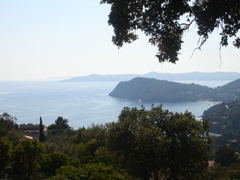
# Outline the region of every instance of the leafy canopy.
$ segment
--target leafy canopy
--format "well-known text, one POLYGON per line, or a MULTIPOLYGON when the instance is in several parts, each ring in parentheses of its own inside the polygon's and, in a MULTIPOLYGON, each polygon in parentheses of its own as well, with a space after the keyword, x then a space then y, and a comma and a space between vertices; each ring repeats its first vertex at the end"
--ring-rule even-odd
POLYGON ((10 134, 11 134, 11 130, 15 128, 16 128, 17 124, 16 126, 16 119, 17 121, 16 117, 13 117, 7 113, 2 113, 4 114, 0 114, 0 137, 6 136, 10 134))
POLYGON ((141 109, 125 107, 122 111, 117 122, 113 122, 109 127, 108 148, 109 146, 110 151, 115 153, 120 157, 122 157, 122 163, 129 172, 132 175, 141 179, 150 179, 154 173, 154 179, 159 179, 159 174, 164 175, 165 179, 171 180, 174 179, 194 179, 196 176, 201 174, 207 167, 207 153, 210 147, 211 140, 208 131, 208 120, 198 121, 195 118, 191 113, 187 112, 183 114, 169 112, 168 110, 163 110, 161 105, 156 107, 152 106, 151 110, 146 110, 143 106, 141 109))
POLYGON ((106 3, 111 5, 111 10, 108 23, 114 27, 114 35, 112 39, 113 43, 119 47, 122 47, 124 43, 130 43, 138 38, 136 31, 137 30, 143 31, 149 37, 149 41, 152 45, 157 46, 158 50, 157 56, 160 63, 161 62, 168 61, 174 63, 178 60, 178 55, 183 42, 182 38, 184 31, 188 30, 194 21, 198 30, 198 34, 200 37, 199 48, 203 45, 215 29, 220 29, 221 40, 220 41, 220 46, 228 46, 228 38, 232 37, 235 39, 233 45, 238 48, 240 47, 240 37, 238 33, 240 28, 240 0, 193 0, 195 1, 187 0, 101 0, 101 3, 106 3), (186 22, 182 23, 185 18, 186 22))

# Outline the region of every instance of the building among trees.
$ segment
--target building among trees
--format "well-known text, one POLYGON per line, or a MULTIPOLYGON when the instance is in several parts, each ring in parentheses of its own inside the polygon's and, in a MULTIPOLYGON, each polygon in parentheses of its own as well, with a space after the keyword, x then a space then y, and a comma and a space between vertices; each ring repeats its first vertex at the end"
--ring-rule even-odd
MULTIPOLYGON (((40 124, 35 124, 37 125, 31 124, 20 124, 19 127, 19 129, 23 131, 25 135, 30 136, 34 138, 35 138, 39 139, 40 131, 40 124)), ((41 125, 43 126, 43 133, 45 137, 47 134, 47 127, 45 125, 41 125)))

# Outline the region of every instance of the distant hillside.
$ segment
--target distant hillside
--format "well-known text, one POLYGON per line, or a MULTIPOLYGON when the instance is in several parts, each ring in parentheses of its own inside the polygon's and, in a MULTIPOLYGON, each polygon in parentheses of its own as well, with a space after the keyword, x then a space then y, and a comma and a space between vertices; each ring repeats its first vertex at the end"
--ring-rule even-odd
POLYGON ((120 82, 115 88, 109 95, 113 97, 132 100, 136 100, 150 102, 154 103, 155 102, 184 102, 208 100, 217 101, 224 101, 228 102, 240 98, 240 79, 239 79, 228 84, 217 88, 212 88, 205 86, 198 85, 193 83, 191 84, 187 84, 172 82, 164 80, 159 80, 151 78, 142 78, 138 77, 140 78, 135 78, 129 81, 124 82, 120 82))
POLYGON ((62 82, 105 82, 118 81, 122 81, 129 80, 136 77, 138 75, 130 74, 114 75, 106 75, 91 74, 91 75, 86 76, 74 77, 69 79, 63 80, 60 81, 62 82))
POLYGON ((112 97, 134 100, 138 100, 150 102, 171 102, 192 101, 205 100, 209 100, 210 96, 205 96, 213 93, 213 89, 208 87, 194 84, 185 84, 167 81, 163 80, 159 80, 151 78, 135 78, 131 80, 126 82, 120 82, 116 87, 109 95, 112 97))
POLYGON ((204 112, 202 117, 205 118, 210 118, 210 122, 211 132, 213 133, 222 134, 229 131, 235 131, 240 129, 240 102, 238 101, 232 101, 234 102, 227 103, 223 102, 223 103, 212 106, 212 107, 205 111, 204 112))
POLYGON ((238 79, 236 80, 231 82, 225 85, 215 88, 215 92, 213 98, 213 99, 218 100, 224 101, 226 102, 230 102, 232 101, 240 98, 240 79, 238 79))
POLYGON ((188 80, 199 80, 210 81, 217 80, 215 81, 226 80, 235 80, 239 78, 240 78, 240 73, 230 72, 213 72, 209 73, 201 72, 181 73, 163 73, 149 72, 151 73, 143 74, 129 74, 109 75, 103 75, 93 74, 86 76, 75 77, 68 79, 60 81, 63 82, 84 82, 89 81, 87 82, 96 81, 123 81, 127 81, 137 77, 141 77, 154 78, 161 80, 169 80, 173 81, 188 80))

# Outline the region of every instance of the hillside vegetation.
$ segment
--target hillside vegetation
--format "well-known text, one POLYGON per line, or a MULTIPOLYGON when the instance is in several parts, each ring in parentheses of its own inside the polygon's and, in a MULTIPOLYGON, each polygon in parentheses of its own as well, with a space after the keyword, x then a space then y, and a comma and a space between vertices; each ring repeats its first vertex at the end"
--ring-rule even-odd
MULTIPOLYGON (((230 131, 215 139, 213 145, 210 144, 213 142, 209 132, 208 119, 198 120, 189 112, 181 113, 174 113, 167 110, 163 110, 161 105, 156 107, 153 105, 150 110, 143 108, 134 108, 124 107, 119 116, 118 121, 97 125, 92 124, 90 127, 74 130, 68 124, 68 120, 60 117, 53 124, 48 127, 48 132, 43 141, 26 137, 16 123, 17 119, 6 113, 0 114, 0 179, 9 180, 15 179, 22 180, 64 180, 68 179, 75 180, 124 180, 128 179, 135 180, 179 180, 202 179, 207 180, 240 179, 240 156, 239 131, 230 131), (211 168, 208 167, 208 160, 216 161, 211 168)), ((229 109, 235 109, 234 102, 232 107, 230 103, 228 104, 222 104, 229 109)), ((40 125, 42 120, 40 116, 40 125)))
POLYGON ((43 141, 41 141, 24 136, 16 123, 15 118, 6 113, 0 116, 0 179, 9 180, 68 180, 154 180, 203 179, 208 175, 207 169, 208 161, 207 154, 209 150, 211 141, 208 131, 207 121, 197 121, 193 115, 189 112, 181 113, 174 113, 162 109, 162 106, 153 106, 149 111, 142 107, 140 109, 124 107, 119 116, 118 121, 106 123, 105 125, 93 125, 87 128, 80 128, 74 131, 68 124, 68 120, 60 117, 53 124, 48 127, 48 132, 43 141))
POLYGON ((226 132, 239 130, 240 128, 240 102, 238 101, 234 101, 227 103, 223 102, 219 104, 215 105, 211 107, 203 113, 203 118, 208 118, 211 120, 210 123, 211 130, 209 130, 213 133, 222 134, 226 132))
POLYGON ((238 99, 240 96, 240 79, 234 81, 226 85, 216 88, 212 88, 205 86, 198 85, 193 83, 191 84, 186 84, 174 82, 163 80, 159 80, 151 78, 145 78, 139 77, 125 82, 120 82, 115 88, 109 95, 113 97, 132 100, 136 100, 148 102, 182 102, 201 101, 205 100, 214 101, 224 101, 229 102, 238 99))

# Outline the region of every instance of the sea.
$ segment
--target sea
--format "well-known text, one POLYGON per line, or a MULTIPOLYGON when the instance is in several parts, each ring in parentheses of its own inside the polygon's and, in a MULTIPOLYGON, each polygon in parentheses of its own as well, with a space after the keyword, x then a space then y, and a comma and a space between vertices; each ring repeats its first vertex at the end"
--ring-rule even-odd
MULTIPOLYGON (((19 81, 21 82, 0 82, 0 114, 6 112, 12 116, 17 118, 16 124, 25 124, 29 123, 38 124, 41 115, 43 124, 47 126, 54 123, 56 119, 60 116, 68 120, 68 124, 74 129, 96 125, 104 124, 110 122, 117 121, 119 115, 124 107, 135 107, 139 108, 143 105, 147 109, 151 108, 152 103, 148 103, 115 98, 111 97, 108 95, 116 86, 119 82, 69 82, 47 81, 38 81, 34 82, 30 81, 25 82, 19 81)), ((187 111, 192 112, 195 117, 200 120, 203 111, 220 102, 198 101, 200 102, 163 103, 162 102, 154 103, 155 106, 162 105, 162 109, 167 109, 172 112, 183 112, 187 111)), ((203 85, 214 88, 215 87, 225 85, 231 81, 177 81, 181 83, 193 83, 203 85)))

